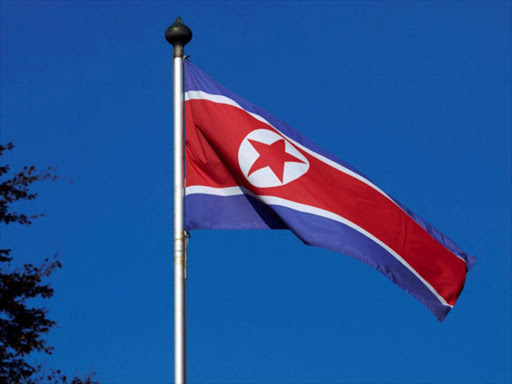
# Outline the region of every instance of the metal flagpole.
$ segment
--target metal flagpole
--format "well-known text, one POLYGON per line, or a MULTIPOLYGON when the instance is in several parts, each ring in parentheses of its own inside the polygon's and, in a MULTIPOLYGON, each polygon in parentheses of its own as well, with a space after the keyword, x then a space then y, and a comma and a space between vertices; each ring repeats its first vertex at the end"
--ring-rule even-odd
POLYGON ((174 380, 175 384, 186 384, 186 379, 186 258, 186 251, 184 221, 184 129, 183 82, 183 72, 184 46, 192 39, 192 32, 182 21, 179 16, 175 21, 165 32, 165 38, 174 47, 173 62, 173 104, 174 148, 174 380))

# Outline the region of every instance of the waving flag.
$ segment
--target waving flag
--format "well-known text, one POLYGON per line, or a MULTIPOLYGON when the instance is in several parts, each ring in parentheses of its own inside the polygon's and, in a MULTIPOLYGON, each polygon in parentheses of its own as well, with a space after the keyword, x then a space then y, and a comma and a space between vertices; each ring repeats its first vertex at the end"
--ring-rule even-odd
POLYGON ((455 303, 464 286, 466 275, 474 260, 449 239, 383 191, 357 170, 321 149, 283 122, 231 92, 202 72, 189 61, 185 61, 186 172, 185 207, 185 229, 289 229, 306 244, 330 249, 350 256, 369 264, 422 302, 442 321, 455 303))

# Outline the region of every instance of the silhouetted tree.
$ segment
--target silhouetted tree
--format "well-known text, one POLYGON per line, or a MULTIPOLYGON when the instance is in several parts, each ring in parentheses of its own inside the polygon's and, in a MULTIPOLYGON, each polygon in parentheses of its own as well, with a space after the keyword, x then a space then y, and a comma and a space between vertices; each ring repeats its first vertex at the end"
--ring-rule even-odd
MULTIPOLYGON (((62 267, 56 255, 45 259, 41 265, 27 264, 17 268, 10 266, 13 258, 11 249, 0 249, 0 383, 18 384, 94 384, 91 376, 82 378, 74 377, 71 382, 58 370, 46 370, 40 365, 34 365, 28 361, 28 355, 36 350, 50 355, 53 349, 44 338, 56 322, 48 318, 46 308, 31 306, 28 301, 35 298, 48 299, 52 297, 54 292, 47 280, 54 270, 62 267)), ((34 200, 38 195, 29 191, 32 184, 39 181, 48 180, 56 181, 57 177, 51 167, 39 173, 34 166, 25 166, 20 172, 11 172, 10 166, 1 161, 0 166, 0 225, 18 224, 27 226, 41 214, 27 215, 13 209, 13 202, 34 200)), ((0 157, 13 148, 12 142, 5 145, 0 145, 0 157)))

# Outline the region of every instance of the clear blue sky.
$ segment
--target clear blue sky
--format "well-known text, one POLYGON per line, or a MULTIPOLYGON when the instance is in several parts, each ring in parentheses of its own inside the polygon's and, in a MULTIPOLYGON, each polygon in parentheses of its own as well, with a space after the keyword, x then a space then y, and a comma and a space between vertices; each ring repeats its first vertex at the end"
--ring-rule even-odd
POLYGON ((65 266, 51 279, 57 292, 49 304, 50 314, 60 324, 48 337, 57 350, 46 362, 70 374, 95 370, 103 384, 162 384, 172 382, 172 321, 171 48, 162 37, 166 28, 180 14, 195 35, 187 50, 194 63, 227 87, 289 123, 324 148, 361 170, 380 186, 455 240, 464 250, 478 258, 459 301, 442 325, 424 306, 371 268, 344 255, 305 246, 287 231, 194 231, 189 254, 189 376, 191 383, 509 383, 511 379, 511 102, 511 1, 320 2, 195 2, 1 1, 1 140, 17 145, 7 160, 17 167, 29 163, 57 166, 59 174, 74 181, 40 185, 40 198, 30 205, 30 210, 48 214, 29 228, 2 227, 1 244, 12 247, 20 262, 40 260, 58 250, 65 266))

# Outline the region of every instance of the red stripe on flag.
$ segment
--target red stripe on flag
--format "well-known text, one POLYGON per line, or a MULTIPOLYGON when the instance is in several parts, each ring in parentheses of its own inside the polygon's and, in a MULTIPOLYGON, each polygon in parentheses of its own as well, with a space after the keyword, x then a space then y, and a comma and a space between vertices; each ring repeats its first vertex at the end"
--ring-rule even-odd
POLYGON ((278 197, 330 211, 347 219, 369 232, 394 250, 434 288, 450 305, 454 304, 464 284, 466 267, 464 262, 435 239, 391 200, 375 189, 363 182, 332 167, 295 146, 296 149, 306 157, 310 164, 308 172, 298 179, 282 186, 269 188, 256 188, 245 179, 238 163, 238 150, 243 139, 252 131, 263 128, 268 129, 280 134, 276 129, 256 119, 246 112, 236 107, 204 100, 188 100, 186 104, 186 156, 186 186, 201 185, 219 188, 241 185, 257 194, 278 197))

